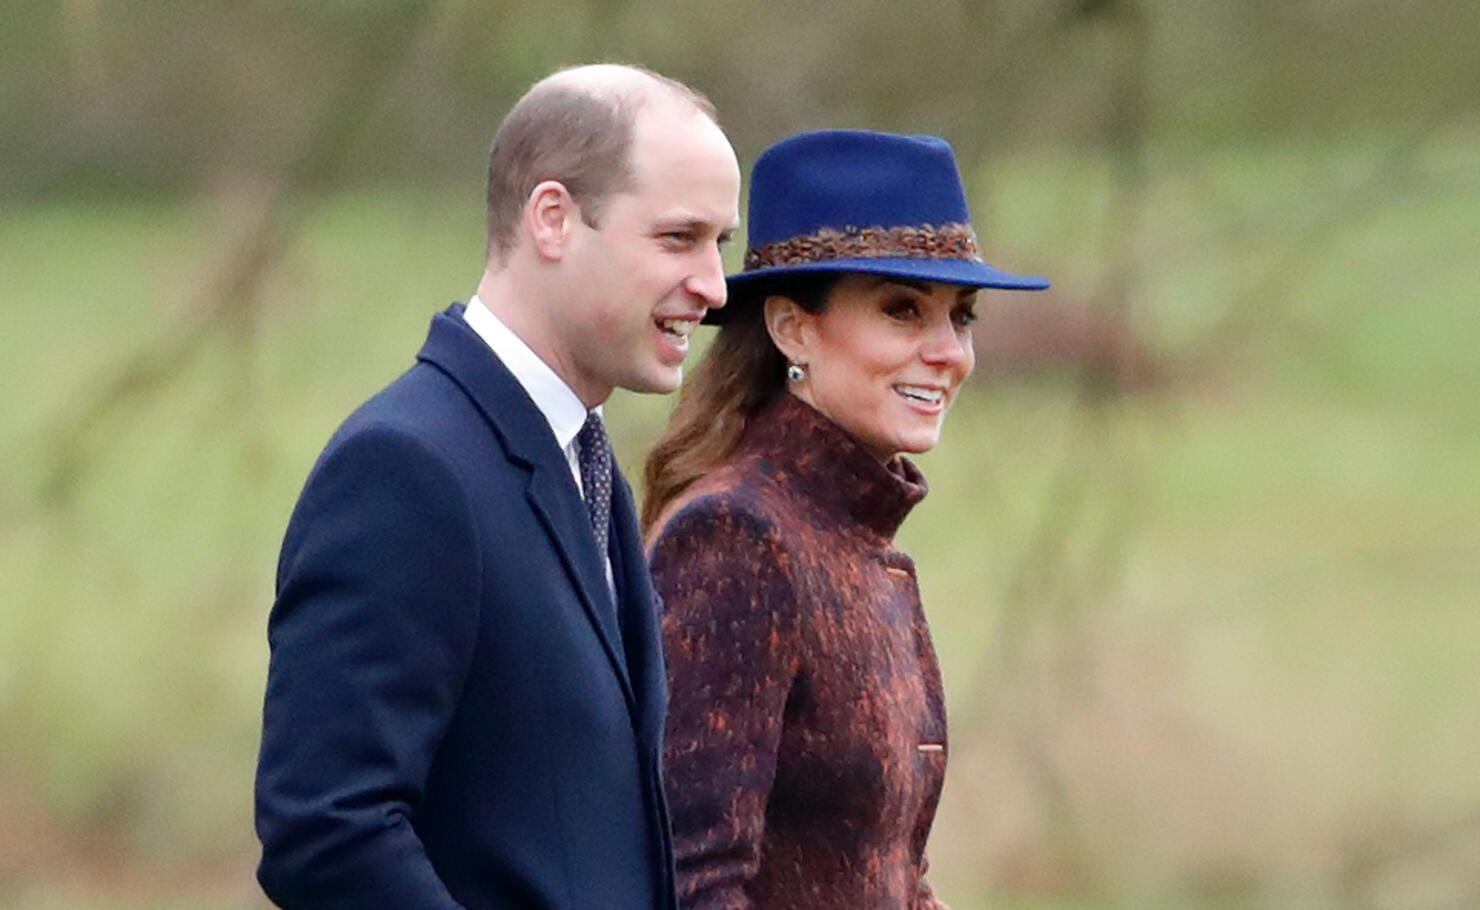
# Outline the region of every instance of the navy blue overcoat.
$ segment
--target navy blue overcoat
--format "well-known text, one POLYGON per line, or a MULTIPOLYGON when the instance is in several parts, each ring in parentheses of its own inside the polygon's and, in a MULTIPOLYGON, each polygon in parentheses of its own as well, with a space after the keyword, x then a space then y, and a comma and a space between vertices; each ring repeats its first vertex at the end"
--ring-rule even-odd
POLYGON ((629 489, 619 475, 614 483, 610 553, 619 603, 614 608, 583 500, 543 414, 454 307, 436 316, 414 366, 352 414, 331 439, 307 480, 286 532, 268 630, 271 653, 256 790, 256 827, 264 849, 257 876, 267 894, 284 908, 558 908, 613 910, 675 907, 670 838, 658 767, 666 696, 656 611, 629 489))

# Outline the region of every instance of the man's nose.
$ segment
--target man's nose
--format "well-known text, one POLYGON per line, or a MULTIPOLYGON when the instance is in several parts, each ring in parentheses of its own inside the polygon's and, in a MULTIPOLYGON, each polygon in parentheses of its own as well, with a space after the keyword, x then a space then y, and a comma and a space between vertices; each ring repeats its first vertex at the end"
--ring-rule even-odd
POLYGON ((718 308, 723 306, 726 300, 727 285, 725 281, 723 260, 718 246, 710 248, 703 254, 694 271, 685 282, 685 286, 689 292, 700 298, 708 308, 718 308))

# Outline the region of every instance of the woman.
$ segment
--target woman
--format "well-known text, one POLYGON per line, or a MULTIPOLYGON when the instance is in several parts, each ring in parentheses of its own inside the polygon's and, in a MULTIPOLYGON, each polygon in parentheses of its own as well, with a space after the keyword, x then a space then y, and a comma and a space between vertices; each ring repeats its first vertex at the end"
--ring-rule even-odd
POLYGON ((939 797, 946 763, 946 727, 940 677, 909 557, 891 546, 896 528, 927 489, 921 473, 901 454, 924 452, 936 444, 946 410, 974 365, 969 328, 978 287, 1043 289, 1047 280, 1001 272, 980 260, 952 150, 940 139, 853 131, 819 131, 791 137, 765 151, 753 168, 745 271, 729 278, 730 304, 710 317, 724 326, 681 396, 674 417, 647 461, 645 514, 654 582, 665 603, 664 630, 671 694, 665 760, 683 908, 942 908, 925 881, 924 847, 939 797))

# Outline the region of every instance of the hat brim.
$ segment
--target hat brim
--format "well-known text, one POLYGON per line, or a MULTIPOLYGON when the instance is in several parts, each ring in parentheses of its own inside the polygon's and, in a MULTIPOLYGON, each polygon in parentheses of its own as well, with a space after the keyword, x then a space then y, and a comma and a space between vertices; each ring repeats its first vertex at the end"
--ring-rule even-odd
POLYGON ((769 284, 771 279, 793 274, 824 272, 858 273, 897 277, 920 281, 932 281, 971 287, 1022 290, 1043 290, 1051 285, 1046 277, 1010 273, 981 262, 958 259, 890 258, 856 258, 818 261, 791 266, 781 266, 745 271, 727 276, 728 303, 722 308, 709 310, 703 320, 703 324, 720 325, 744 310, 751 301, 745 292, 759 283, 769 284))

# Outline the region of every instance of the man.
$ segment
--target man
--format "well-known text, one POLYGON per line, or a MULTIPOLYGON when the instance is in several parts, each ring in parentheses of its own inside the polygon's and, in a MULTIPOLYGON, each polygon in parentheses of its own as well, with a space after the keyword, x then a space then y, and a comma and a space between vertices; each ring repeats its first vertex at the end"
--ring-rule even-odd
POLYGON ((726 296, 719 250, 738 221, 739 166, 706 101, 680 84, 629 66, 600 65, 561 71, 535 85, 508 114, 493 143, 488 186, 489 261, 474 298, 435 317, 415 366, 351 415, 331 439, 307 481, 286 533, 269 627, 271 650, 257 784, 257 828, 264 847, 258 878, 270 898, 285 908, 673 908, 672 859, 658 764, 666 694, 655 612, 629 489, 613 465, 597 408, 615 387, 665 393, 678 387, 689 331, 726 296))

